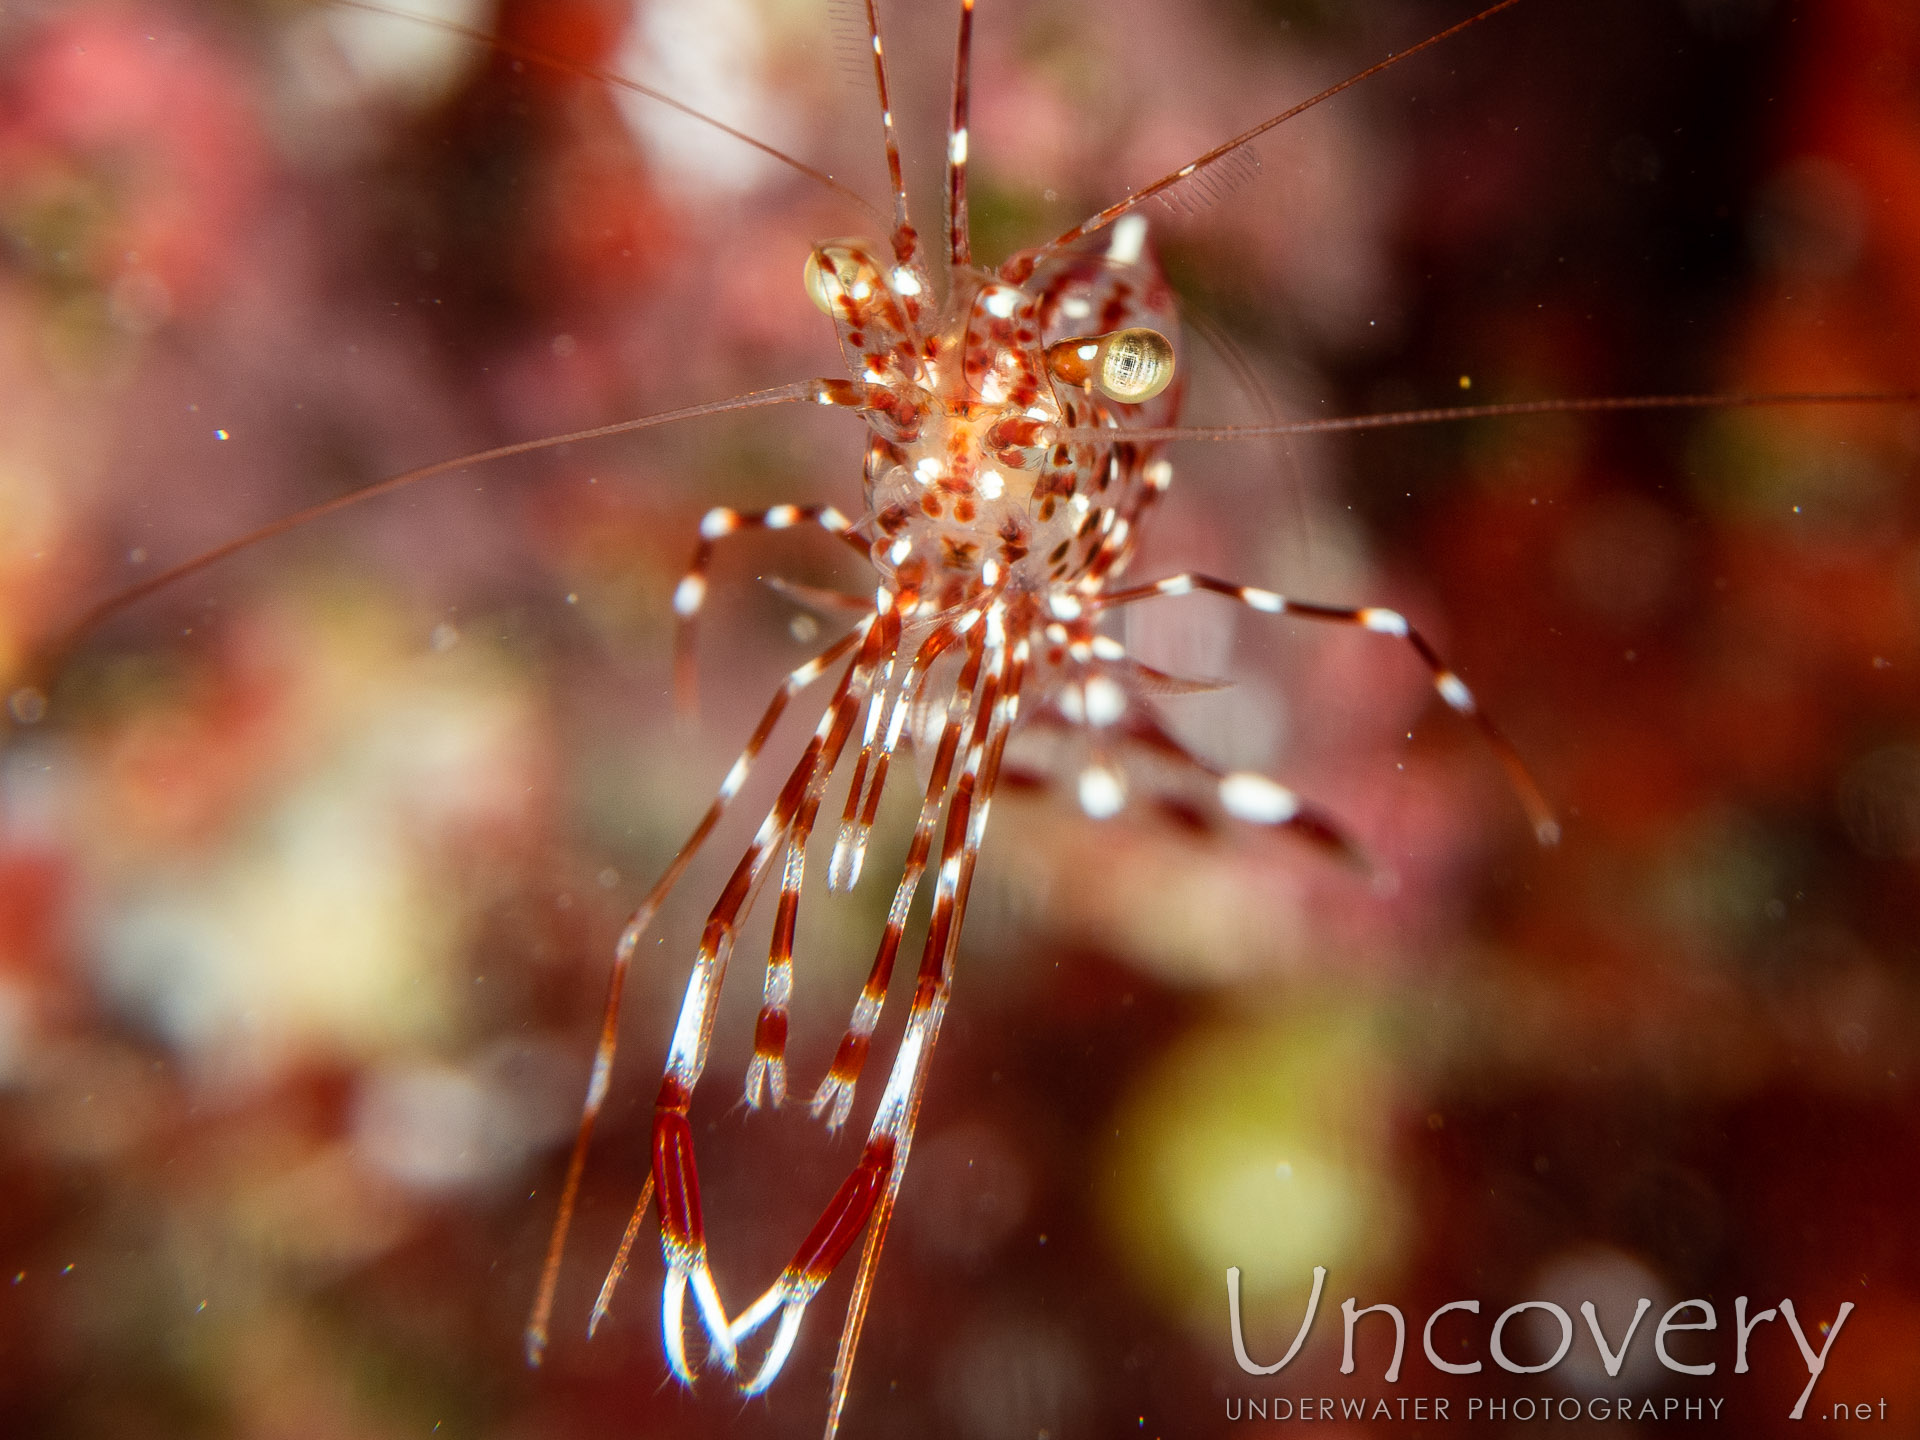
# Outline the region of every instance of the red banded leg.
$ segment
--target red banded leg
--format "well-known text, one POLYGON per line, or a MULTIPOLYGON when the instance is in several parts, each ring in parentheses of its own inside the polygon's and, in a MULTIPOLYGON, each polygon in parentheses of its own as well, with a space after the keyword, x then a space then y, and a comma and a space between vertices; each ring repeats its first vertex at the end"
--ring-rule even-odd
MULTIPOLYGON (((1252 771, 1225 771, 1196 755, 1164 728, 1152 711, 1116 675, 1105 669, 1098 669, 1059 691, 1058 713, 1041 712, 1039 720, 1085 728, 1105 740, 1096 742, 1092 761, 1080 772, 1077 789, 1082 808, 1091 818, 1104 819, 1117 812, 1126 795, 1119 778, 1090 780, 1088 776, 1110 768, 1105 758, 1116 742, 1140 749, 1203 777, 1223 813, 1242 822, 1291 832, 1354 863, 1366 865, 1358 847, 1332 817, 1273 780, 1252 771), (1106 786, 1114 785, 1110 799, 1106 786)), ((1155 803, 1177 824, 1205 827, 1206 822, 1187 802, 1158 796, 1155 803)), ((1048 783, 1045 777, 1023 777, 1020 783, 1048 783)), ((1124 663, 1135 670, 1146 670, 1130 660, 1124 663)))
POLYGON ((707 597, 709 568, 718 541, 751 530, 783 530, 812 523, 854 547, 865 557, 868 548, 856 531, 855 523, 832 505, 786 505, 744 512, 722 507, 711 509, 701 519, 697 545, 689 567, 675 588, 672 604, 677 618, 675 640, 675 693, 682 710, 693 711, 697 688, 694 645, 696 621, 707 597))
POLYGON ((939 814, 948 792, 953 766, 978 682, 984 650, 984 631, 976 628, 970 633, 967 658, 949 700, 922 804, 877 953, 828 1072, 811 1100, 811 1113, 834 1131, 845 1123, 881 1012, 912 903, 925 871, 939 814))
POLYGON ((781 891, 776 910, 763 989, 763 1004, 756 1023, 755 1048, 745 1079, 745 1103, 757 1110, 765 1097, 776 1107, 783 1105, 786 1093, 785 1050, 789 1026, 789 1006, 792 989, 793 945, 805 872, 805 854, 829 777, 835 768, 863 699, 869 708, 868 738, 853 783, 858 786, 886 700, 900 635, 900 611, 896 605, 881 612, 874 634, 873 659, 879 660, 881 683, 874 683, 874 663, 863 656, 864 672, 843 723, 836 721, 820 764, 806 786, 787 830, 781 891))
POLYGON ((1451 709, 1475 722, 1503 765, 1511 785, 1529 817, 1540 845, 1553 845, 1559 840, 1560 828, 1549 805, 1511 743, 1479 706, 1466 685, 1400 612, 1380 607, 1341 607, 1289 599, 1275 592, 1186 572, 1144 585, 1116 591, 1088 600, 1087 609, 1106 609, 1158 596, 1173 596, 1205 591, 1225 596, 1262 613, 1290 615, 1314 621, 1352 625, 1405 640, 1430 670, 1436 690, 1451 709))
POLYGON ((1366 865, 1360 849, 1331 816, 1301 799, 1294 791, 1254 771, 1224 771, 1192 753, 1152 716, 1141 711, 1129 716, 1123 730, 1127 740, 1183 767, 1197 771, 1209 781, 1219 806, 1228 816, 1248 824, 1287 830, 1358 865, 1366 865))
MULTIPOLYGON (((697 1170, 688 1116, 691 1097, 705 1065, 721 986, 738 931, 781 838, 789 834, 806 799, 831 774, 856 719, 868 685, 889 644, 898 642, 898 616, 885 591, 874 617, 861 628, 861 649, 846 671, 803 754, 709 914, 671 1042, 655 1110, 651 1179, 659 1197, 662 1248, 667 1274, 662 1296, 663 1335, 670 1366, 684 1384, 694 1380, 685 1354, 684 1305, 691 1289, 713 1359, 730 1371, 736 1364, 731 1328, 712 1279, 701 1221, 697 1170)), ((602 1299, 609 1298, 618 1272, 610 1272, 602 1299)))
POLYGON ((950 261, 955 270, 972 265, 967 191, 970 109, 970 78, 974 0, 961 0, 961 6, 948 134, 947 177, 948 186, 947 221, 950 261))
MULTIPOLYGON (((548 1341, 548 1329, 561 1260, 593 1130, 607 1093, 617 1042, 621 1001, 628 972, 640 938, 743 784, 755 760, 793 697, 861 642, 872 619, 789 674, 777 690, 738 758, 730 767, 705 815, 624 927, 616 948, 590 1081, 549 1244, 536 1299, 523 1337, 529 1363, 540 1364, 548 1341)), ((651 1179, 637 1209, 643 1213, 651 1193, 651 1179)))
POLYGON ((951 624, 942 624, 925 639, 892 698, 884 735, 879 734, 880 709, 877 696, 862 751, 857 760, 829 870, 829 890, 836 893, 850 891, 857 883, 889 768, 911 710, 934 660, 956 639, 970 631, 980 618, 978 612, 969 612, 951 624), (871 766, 871 784, 866 784, 871 766))
POLYGON ((743 1388, 750 1395, 771 1384, 790 1352, 807 1306, 865 1228, 866 1240, 835 1363, 826 1432, 830 1440, 839 1424, 877 1260, 906 1165, 929 1062, 950 990, 951 964, 991 792, 1026 657, 1026 640, 1014 642, 1011 660, 998 608, 988 614, 986 649, 992 654, 963 768, 948 810, 939 875, 919 979, 906 1028, 860 1160, 778 1281, 743 1313, 732 1332, 736 1345, 778 1314, 780 1322, 759 1369, 743 1388))
MULTIPOLYGON (((968 765, 950 812, 940 874, 941 887, 948 883, 955 829, 952 822, 953 809, 969 809, 945 923, 942 927, 938 892, 913 1010, 926 1016, 924 1042, 914 1056, 911 1073, 906 1079, 907 1100, 898 1127, 901 1138, 888 1185, 875 1206, 838 1347, 831 1385, 825 1440, 833 1440, 845 1406, 854 1361, 880 1253, 899 1190, 925 1086, 931 1054, 951 989, 953 962, 978 853, 1007 740, 1017 714, 1020 691, 1028 661, 1028 642, 1024 636, 1013 643, 1011 661, 997 696, 988 699, 981 718, 990 718, 991 732, 983 766, 976 768, 977 747, 970 747, 968 765), (971 803, 967 785, 978 776, 977 809, 971 803), (936 948, 934 932, 943 930, 936 948), (937 966, 937 982, 929 974, 937 966), (922 1011, 922 995, 930 996, 922 1011)), ((890 1094, 900 1076, 901 1055, 887 1086, 890 1094)), ((907 1036, 914 1035, 915 1013, 910 1011, 907 1036)), ((887 1111, 887 1095, 883 1095, 881 1114, 887 1111)), ((997 664, 1006 664, 1004 654, 995 657, 997 664)), ((1004 637, 989 635, 990 645, 1004 637)))

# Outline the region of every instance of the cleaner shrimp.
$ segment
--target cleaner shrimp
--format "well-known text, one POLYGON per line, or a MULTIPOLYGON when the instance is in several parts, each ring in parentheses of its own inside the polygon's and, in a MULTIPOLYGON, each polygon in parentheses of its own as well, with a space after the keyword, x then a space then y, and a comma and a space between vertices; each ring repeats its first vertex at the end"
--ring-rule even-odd
MULTIPOLYGON (((834 1274, 853 1270, 829 1382, 826 1435, 836 1434, 854 1387, 854 1362, 948 1006, 989 812, 1006 785, 1061 779, 1091 820, 1154 807, 1199 828, 1248 826, 1292 833, 1365 883, 1376 859, 1340 820, 1338 798, 1204 759, 1158 716, 1155 698, 1201 687, 1133 657, 1108 619, 1209 594, 1255 617, 1361 631, 1383 650, 1376 663, 1412 665, 1503 771, 1538 844, 1557 842, 1555 810, 1465 678, 1426 637, 1411 605, 1329 603, 1191 569, 1136 581, 1128 566, 1175 478, 1176 442, 1246 442, 1543 414, 1859 404, 1888 397, 1870 393, 1661 396, 1402 407, 1346 418, 1214 426, 1180 424, 1184 388, 1200 347, 1184 333, 1154 245, 1159 216, 1213 206, 1256 176, 1259 143, 1283 123, 1471 28, 1504 24, 1507 0, 1446 26, 1130 190, 1046 243, 988 267, 976 263, 970 223, 972 1, 959 0, 937 233, 916 226, 881 18, 871 0, 840 18, 841 47, 860 61, 886 164, 886 200, 868 208, 871 236, 813 244, 796 279, 836 333, 848 378, 806 380, 432 463, 306 508, 121 592, 82 618, 75 635, 226 555, 340 508, 459 469, 564 445, 570 458, 604 437, 785 406, 849 414, 867 427, 859 505, 773 497, 771 504, 710 507, 700 519, 693 559, 673 584, 675 687, 696 707, 696 634, 735 540, 763 531, 821 531, 872 569, 866 593, 855 597, 793 585, 790 596, 850 629, 791 669, 762 709, 699 822, 620 932, 590 1075, 523 1345, 531 1363, 546 1360, 570 1227, 614 1075, 624 989, 663 906, 739 800, 795 700, 816 683, 829 690, 823 710, 706 915, 672 1029, 649 1127, 647 1175, 587 1324, 599 1328, 639 1242, 656 1226, 664 1271, 657 1310, 670 1373, 690 1387, 703 1366, 727 1373, 747 1396, 765 1393, 789 1366, 815 1301, 834 1274), (832 1133, 849 1124, 864 1083, 879 1091, 860 1149, 776 1279, 743 1305, 716 1276, 696 1154, 695 1095, 715 1039, 725 974, 756 902, 772 882, 772 919, 743 1085, 747 1109, 779 1108, 795 1098, 832 1133), (884 880, 888 898, 869 966, 822 1079, 790 1092, 788 1053, 810 856, 824 804, 838 787, 812 868, 832 894, 884 880), (869 857, 903 748, 920 763, 910 830, 898 868, 869 857), (866 1075, 910 934, 920 947, 890 1063, 866 1075), (1008 753, 1020 732, 1044 735, 1069 762, 1063 776, 1022 768, 1008 753)), ((605 64, 565 60, 537 26, 494 37, 507 64, 594 84, 616 78, 605 64)), ((16 720, 37 722, 45 702, 35 675, 11 699, 16 720)), ((853 203, 838 177, 774 152, 843 204, 853 203)), ((629 249, 645 243, 642 220, 630 216, 629 249)))

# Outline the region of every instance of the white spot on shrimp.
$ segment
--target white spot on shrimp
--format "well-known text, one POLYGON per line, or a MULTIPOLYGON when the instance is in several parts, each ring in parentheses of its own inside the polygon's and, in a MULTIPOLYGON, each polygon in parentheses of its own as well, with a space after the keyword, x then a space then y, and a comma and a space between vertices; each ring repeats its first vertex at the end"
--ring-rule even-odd
POLYGON ((1126 658, 1125 650, 1121 643, 1108 636, 1100 635, 1093 638, 1091 649, 1094 656, 1100 659, 1112 662, 1126 658))
POLYGON ((1474 698, 1465 683, 1450 671, 1445 671, 1436 677, 1436 687, 1447 704, 1462 714, 1472 714, 1475 708, 1474 698))
POLYGON ((1243 600, 1252 608, 1267 613, 1279 613, 1285 609, 1286 603, 1283 597, 1274 592, 1254 587, 1244 587, 1241 592, 1243 600))
POLYGON ((922 290, 921 284, 912 271, 904 266, 896 268, 893 274, 893 287, 899 294, 910 297, 919 295, 922 290))
POLYGON ((1233 772, 1220 779, 1218 790, 1222 806, 1233 817, 1255 824, 1280 824, 1293 819, 1299 812, 1299 801, 1292 791, 1260 775, 1248 772, 1233 772))
POLYGON ((587 1099, 587 1109, 597 1109, 602 1104, 607 1093, 610 1079, 610 1065, 604 1052, 598 1052, 595 1057, 591 1073, 587 1099))
POLYGON ((949 163, 957 167, 966 164, 968 157, 968 131, 964 127, 953 132, 949 142, 949 163))
POLYGON ((1127 707, 1127 699, 1121 687, 1107 675, 1096 675, 1087 680, 1084 687, 1086 720, 1093 726, 1108 726, 1120 719, 1127 707))
POLYGON ((912 553, 912 542, 904 537, 895 541, 888 551, 888 560, 896 566, 903 563, 912 553))
POLYGON ((1133 265, 1139 262, 1143 253, 1147 230, 1147 222, 1144 216, 1132 212, 1120 218, 1114 225, 1106 259, 1116 265, 1133 265))
POLYGON ((1125 801, 1124 782, 1118 773, 1103 765, 1095 764, 1087 767, 1080 774, 1077 787, 1078 800, 1084 813, 1091 818, 1099 820, 1110 818, 1123 808, 1125 801))
POLYGON ((1173 468, 1170 462, 1163 458, 1154 460, 1144 467, 1143 477, 1147 485, 1155 491, 1164 491, 1171 485, 1173 474, 1173 468))
POLYGON ((1077 320, 1088 318, 1092 312, 1091 302, 1083 296, 1073 294, 1061 302, 1061 312, 1067 318, 1077 320))
POLYGON ((1057 593, 1049 596, 1049 607, 1055 618, 1062 620, 1071 620, 1079 618, 1083 612, 1083 605, 1077 597, 1066 593, 1057 593))
POLYGON ((1390 609, 1368 607, 1360 611, 1359 618, 1361 624, 1368 630, 1384 634, 1403 637, 1408 634, 1408 623, 1402 614, 1390 609))
POLYGON ((937 481, 944 472, 944 467, 939 457, 927 456, 919 460, 914 467, 914 473, 923 485, 931 485, 937 481))
POLYGON ((713 540, 723 537, 733 532, 737 526, 738 518, 732 510, 725 508, 717 508, 707 512, 700 523, 700 532, 703 538, 713 540))
POLYGON ((699 1046, 709 975, 705 965, 696 965, 687 987, 670 1046, 668 1069, 684 1081, 693 1073, 699 1046))
POLYGON ((1015 313, 1019 300, 1019 292, 1009 288, 998 287, 988 291, 983 300, 983 306, 991 316, 1001 319, 1009 318, 1015 313))
POLYGON ((673 607, 676 613, 684 617, 695 614, 703 603, 707 588, 705 579, 696 573, 684 577, 677 586, 673 598, 673 607))
POLYGON ((1003 477, 996 471, 987 467, 981 472, 978 482, 979 492, 983 498, 990 500, 1001 499, 1005 492, 1005 483, 1003 477))

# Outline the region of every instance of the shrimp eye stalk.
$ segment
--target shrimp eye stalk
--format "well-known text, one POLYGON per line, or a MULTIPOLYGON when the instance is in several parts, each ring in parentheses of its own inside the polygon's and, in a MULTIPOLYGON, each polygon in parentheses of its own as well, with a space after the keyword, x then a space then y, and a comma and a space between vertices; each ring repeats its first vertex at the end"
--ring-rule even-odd
POLYGON ((1067 339, 1050 346, 1047 352, 1048 367, 1056 379, 1068 384, 1096 389, 1107 399, 1130 404, 1142 403, 1162 393, 1174 378, 1175 360, 1173 345, 1163 334, 1146 327, 1132 327, 1102 335, 1067 339))

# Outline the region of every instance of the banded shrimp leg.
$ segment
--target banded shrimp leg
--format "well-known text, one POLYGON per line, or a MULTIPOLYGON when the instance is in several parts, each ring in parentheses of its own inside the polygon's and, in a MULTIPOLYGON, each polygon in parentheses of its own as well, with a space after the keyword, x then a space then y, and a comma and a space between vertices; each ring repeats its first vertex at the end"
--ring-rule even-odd
POLYGON ((731 1329, 708 1263, 689 1110, 696 1085, 705 1067, 722 985, 738 930, 771 866, 776 847, 825 785, 838 762, 874 674, 899 642, 899 613, 890 591, 880 590, 873 616, 859 627, 860 644, 800 758, 709 913, 669 1047, 666 1067, 656 1099, 652 1141, 651 1187, 658 1198, 663 1256, 668 1270, 662 1293, 663 1336, 670 1367, 683 1384, 694 1382, 686 1357, 684 1310, 689 1287, 710 1346, 709 1359, 729 1371, 737 1368, 731 1329))
POLYGON ((867 1234, 835 1357, 825 1434, 835 1434, 844 1409, 877 1264, 905 1172, 932 1053, 950 996, 957 945, 988 814, 1029 659, 1030 642, 1022 632, 1009 639, 1006 609, 998 603, 987 609, 984 628, 987 664, 962 769, 948 807, 929 925, 904 1032, 859 1161, 778 1280, 743 1312, 731 1336, 736 1344, 779 1314, 779 1324, 761 1368, 744 1386, 756 1394, 772 1382, 790 1352, 806 1309, 864 1229, 867 1234))
MULTIPOLYGON (((1480 705, 1469 688, 1428 641, 1400 612, 1380 606, 1345 607, 1289 598, 1271 590, 1233 582, 1194 572, 1184 572, 1152 582, 1105 593, 1086 601, 1088 611, 1101 612, 1150 599, 1208 593, 1223 596, 1259 613, 1358 627, 1376 634, 1403 639, 1429 669, 1435 690, 1451 709, 1473 722, 1500 761, 1515 794, 1526 811, 1538 842, 1545 847, 1558 843, 1561 830, 1551 808, 1511 742, 1480 705)), ((1265 815, 1271 807, 1245 788, 1238 804, 1223 787, 1221 799, 1230 812, 1248 820, 1265 815)))
MULTIPOLYGON (((1120 774, 1109 767, 1115 744, 1146 752, 1205 778, 1218 807, 1231 818, 1263 828, 1288 831, 1346 861, 1367 869, 1367 860, 1359 846, 1333 816, 1271 778, 1249 770, 1226 771, 1195 754, 1167 730, 1148 705, 1141 703, 1141 679, 1163 684, 1172 678, 1111 651, 1102 656, 1104 637, 1082 634, 1058 648, 1078 664, 1078 676, 1058 690, 1054 706, 1037 714, 1034 719, 1086 732, 1092 754, 1079 773, 1078 802, 1090 819, 1106 819, 1119 812, 1128 799, 1120 774)), ((1171 821, 1190 828, 1205 828, 1205 820, 1179 797, 1160 794, 1152 802, 1171 821)), ((1017 779, 1024 788, 1046 788, 1050 781, 1042 772, 1022 770, 1017 779)))
MULTIPOLYGON (((892 757, 901 738, 910 709, 925 682, 930 665, 960 636, 974 633, 981 612, 968 610, 955 620, 939 623, 922 643, 896 689, 892 684, 894 656, 884 659, 878 684, 869 687, 867 727, 850 783, 829 873, 829 889, 847 892, 856 883, 892 757)), ((794 931, 804 880, 804 857, 826 778, 822 773, 810 789, 787 833, 785 869, 769 952, 761 1011, 756 1022, 754 1050, 745 1081, 745 1104, 757 1110, 766 1099, 779 1108, 787 1092, 785 1051, 792 980, 794 931)), ((876 961, 879 978, 870 978, 850 1024, 850 1034, 863 1028, 868 1036, 877 1020, 890 968, 876 961)), ((894 907, 901 926, 918 884, 912 846, 894 907)), ((960 675, 949 710, 972 696, 978 665, 977 652, 970 647, 968 667, 960 675)), ((810 1107, 817 1118, 824 1107, 818 1094, 810 1107)), ((927 802, 936 810, 944 782, 927 802)))
POLYGON ((849 545, 865 559, 869 550, 856 524, 832 504, 782 504, 755 511, 740 511, 723 505, 706 511, 700 522, 695 553, 674 591, 672 604, 676 619, 674 651, 674 680, 677 702, 686 714, 697 709, 697 678, 694 646, 698 619, 708 595, 710 566, 719 541, 755 531, 780 531, 812 524, 849 545))
MULTIPOLYGON (((788 674, 778 687, 750 737, 722 781, 708 809, 645 898, 626 921, 616 946, 587 1092, 532 1310, 523 1335, 528 1363, 540 1365, 548 1344, 550 1319, 562 1259, 594 1129, 607 1095, 616 1051, 624 986, 640 939, 745 782, 755 760, 794 697, 817 680, 865 639, 866 625, 861 625, 788 674)), ((643 1210, 650 1198, 653 1182, 648 1178, 639 1209, 643 1210)), ((616 1261, 616 1274, 632 1241, 629 1234, 616 1261)), ((596 1307, 595 1323, 603 1308, 596 1307)))
MULTIPOLYGON (((878 1013, 869 1000, 876 987, 882 993, 923 868, 933 819, 940 807, 964 714, 972 709, 972 735, 960 777, 947 807, 947 828, 921 972, 903 1038, 863 1154, 781 1276, 736 1322, 728 1320, 707 1260, 696 1160, 688 1111, 701 1072, 731 948, 761 880, 770 873, 775 843, 803 848, 812 810, 842 753, 862 701, 900 633, 883 601, 804 755, 711 912, 681 1009, 655 1109, 652 1172, 595 1309, 595 1323, 604 1313, 652 1196, 658 1195, 663 1253, 668 1271, 662 1294, 662 1322, 669 1365, 683 1384, 694 1382, 685 1344, 687 1291, 709 1344, 709 1361, 730 1372, 738 1367, 738 1347, 777 1313, 782 1317, 765 1357, 742 1389, 755 1395, 772 1383, 790 1353, 807 1306, 865 1229, 869 1240, 843 1334, 834 1390, 836 1412, 843 1399, 879 1249, 904 1168, 964 908, 965 890, 984 830, 987 795, 1016 709, 1011 693, 1026 664, 1026 639, 1008 642, 1003 606, 989 603, 982 624, 970 625, 969 659, 955 685, 922 815, 879 958, 849 1032, 864 1042, 878 1013), (985 655, 988 674, 976 698, 971 691, 985 655)), ((790 867, 769 963, 769 980, 790 963, 791 919, 798 900, 797 871, 790 867)), ((752 1088, 766 1054, 757 1048, 748 1084, 752 1088)), ((842 1077, 840 1094, 851 1100, 851 1080, 842 1077)), ((920 658, 949 638, 923 643, 920 658)))
MULTIPOLYGON (((811 1103, 816 1119, 829 1110, 827 1126, 838 1129, 851 1107, 854 1085, 866 1056, 905 927, 907 913, 925 868, 933 826, 946 795, 960 732, 971 710, 981 659, 975 615, 967 615, 951 627, 943 627, 923 645, 916 667, 963 633, 969 634, 968 658, 955 685, 929 777, 926 796, 879 951, 828 1074, 811 1103)), ((587 1331, 590 1339, 606 1314, 646 1218, 654 1187, 650 1175, 636 1204, 595 1303, 587 1331)), ((911 676, 897 699, 895 714, 902 715, 912 692, 911 676)), ((882 777, 876 774, 868 806, 876 805, 882 777)), ((898 740, 898 731, 889 731, 882 762, 898 740)), ((857 769, 848 804, 860 789, 857 769)))

